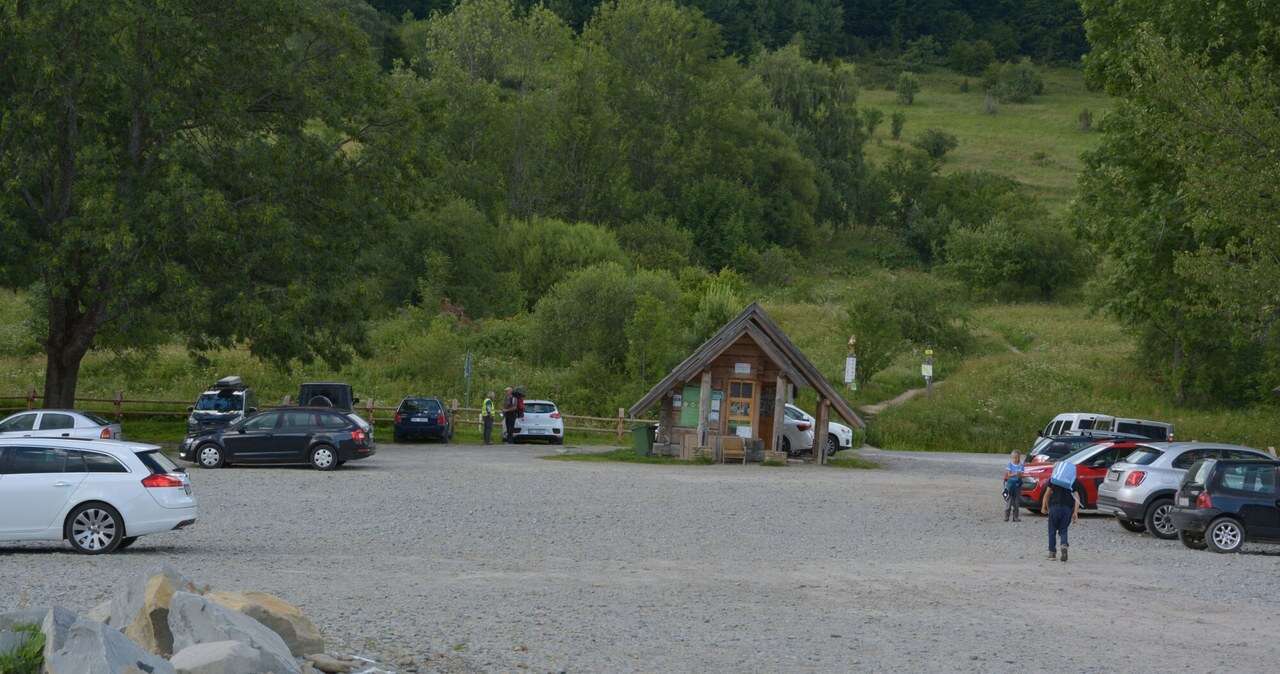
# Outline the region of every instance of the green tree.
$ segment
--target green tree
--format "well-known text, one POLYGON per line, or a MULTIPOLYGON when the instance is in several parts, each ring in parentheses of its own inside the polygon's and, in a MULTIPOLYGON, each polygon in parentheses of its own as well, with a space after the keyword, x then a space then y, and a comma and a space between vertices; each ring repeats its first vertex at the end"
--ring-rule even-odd
POLYGON ((995 51, 990 42, 982 40, 974 41, 960 41, 953 44, 948 51, 947 62, 952 69, 966 75, 980 75, 995 59, 995 51))
POLYGON ((920 83, 917 77, 910 73, 904 72, 898 78, 895 89, 897 93, 897 99, 899 103, 906 105, 913 105, 916 95, 920 89, 920 83))
POLYGON ((663 300, 652 295, 644 294, 637 299, 634 312, 624 329, 628 345, 627 369, 636 382, 645 387, 651 386, 682 358, 684 344, 681 329, 681 316, 663 300))
POLYGON ((891 114, 891 136, 893 140, 899 140, 906 120, 906 114, 899 111, 897 111, 891 114))
POLYGON ((1036 299, 1048 301, 1063 289, 1076 284, 1087 275, 1089 269, 1084 258, 1077 252, 1081 248, 1073 236, 1062 228, 1043 219, 1019 221, 998 216, 975 228, 954 228, 946 238, 947 268, 971 289, 981 294, 1007 300, 1036 299))
POLYGON ((925 130, 917 140, 912 141, 912 145, 925 152, 928 156, 936 161, 941 161, 946 154, 958 146, 958 141, 956 137, 939 129, 931 128, 925 130))
POLYGON ((524 308, 531 309, 555 284, 575 271, 591 266, 609 262, 624 263, 626 258, 614 234, 606 228, 586 223, 571 223, 542 218, 535 218, 527 221, 508 222, 503 225, 496 251, 505 266, 517 275, 524 308))
POLYGON ((109 3, 89 9, 75 2, 30 3, 7 0, 0 5, 0 171, 6 183, 0 194, 0 238, 6 242, 0 273, 9 286, 32 287, 42 311, 46 358, 45 405, 72 407, 82 358, 94 347, 138 347, 177 334, 193 352, 245 342, 256 356, 281 364, 320 357, 338 365, 364 344, 363 320, 370 305, 361 275, 338 271, 333 261, 359 259, 356 242, 390 224, 410 163, 390 136, 407 131, 417 116, 401 114, 411 93, 380 77, 365 36, 345 15, 310 0, 231 0, 227 2, 109 3))
POLYGON ((987 91, 1002 103, 1027 103, 1044 92, 1044 83, 1038 69, 1029 60, 1025 59, 1015 64, 1005 63, 994 63, 989 66, 984 74, 983 84, 987 91))
POLYGON ((856 338, 857 371, 856 376, 859 386, 864 388, 873 376, 892 363, 893 359, 906 348, 907 342, 902 336, 899 324, 890 306, 877 294, 870 292, 857 292, 847 308, 848 317, 844 330, 856 338))

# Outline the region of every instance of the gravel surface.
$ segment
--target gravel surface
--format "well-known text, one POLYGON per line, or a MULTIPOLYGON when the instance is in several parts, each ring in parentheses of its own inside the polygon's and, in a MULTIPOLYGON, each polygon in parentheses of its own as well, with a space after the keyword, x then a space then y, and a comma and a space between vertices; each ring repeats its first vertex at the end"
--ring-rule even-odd
POLYGON ((1000 457, 868 451, 885 469, 860 471, 804 466, 680 466, 555 462, 537 459, 550 449, 386 445, 372 458, 326 474, 303 468, 238 468, 192 472, 202 519, 188 531, 144 538, 129 551, 103 557, 80 557, 54 545, 10 545, 0 548, 0 610, 53 603, 84 611, 108 596, 114 585, 158 561, 169 561, 196 581, 220 589, 264 589, 300 605, 339 649, 396 660, 408 654, 426 671, 642 671, 1273 671, 1280 654, 1274 623, 1280 588, 1280 547, 1249 546, 1245 555, 1222 556, 1123 532, 1110 518, 1087 516, 1073 529, 1070 563, 1045 561, 1045 524, 1033 515, 1014 525, 1001 522, 1000 457))

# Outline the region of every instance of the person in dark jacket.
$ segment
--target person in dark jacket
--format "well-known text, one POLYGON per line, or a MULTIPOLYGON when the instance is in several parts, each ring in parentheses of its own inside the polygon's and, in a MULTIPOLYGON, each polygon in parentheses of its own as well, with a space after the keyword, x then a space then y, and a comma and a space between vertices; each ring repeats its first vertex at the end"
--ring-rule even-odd
POLYGON ((505 423, 504 432, 504 442, 510 443, 514 443, 515 439, 515 426, 518 410, 518 403, 512 387, 506 387, 504 391, 503 405, 502 409, 505 423))
POLYGON ((1042 498, 1041 512, 1048 516, 1048 559, 1052 560, 1058 558, 1057 549, 1059 541, 1061 546, 1060 561, 1067 562, 1069 544, 1068 531, 1071 524, 1078 521, 1079 501, 1077 493, 1073 489, 1051 481, 1042 498))

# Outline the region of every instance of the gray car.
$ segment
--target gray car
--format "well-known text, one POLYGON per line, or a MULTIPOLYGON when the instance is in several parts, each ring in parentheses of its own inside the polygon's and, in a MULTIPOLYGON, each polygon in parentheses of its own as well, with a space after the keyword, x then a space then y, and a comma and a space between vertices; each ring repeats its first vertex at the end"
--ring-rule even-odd
POLYGON ((1132 532, 1148 531, 1160 539, 1175 539, 1178 532, 1170 517, 1175 495, 1188 468, 1200 459, 1272 459, 1270 455, 1252 448, 1221 443, 1177 442, 1173 443, 1145 443, 1140 445, 1121 462, 1114 464, 1098 489, 1098 510, 1115 515, 1123 528, 1132 532))
POLYGON ((92 440, 96 439, 117 440, 124 438, 120 424, 93 413, 79 410, 39 409, 16 413, 0 421, 0 437, 9 438, 63 438, 92 440))

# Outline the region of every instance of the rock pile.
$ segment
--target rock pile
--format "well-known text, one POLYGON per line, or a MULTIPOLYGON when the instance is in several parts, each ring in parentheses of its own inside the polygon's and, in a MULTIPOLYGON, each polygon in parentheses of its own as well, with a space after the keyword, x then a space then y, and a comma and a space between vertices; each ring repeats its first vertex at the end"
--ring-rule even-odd
POLYGON ((0 656, 17 650, 33 635, 18 628, 36 624, 44 637, 42 673, 46 674, 260 674, 303 674, 317 671, 333 674, 354 671, 359 662, 324 654, 324 640, 312 622, 298 608, 273 595, 259 592, 212 592, 198 587, 171 567, 166 565, 154 568, 120 590, 114 597, 82 616, 59 607, 0 614, 0 656))

